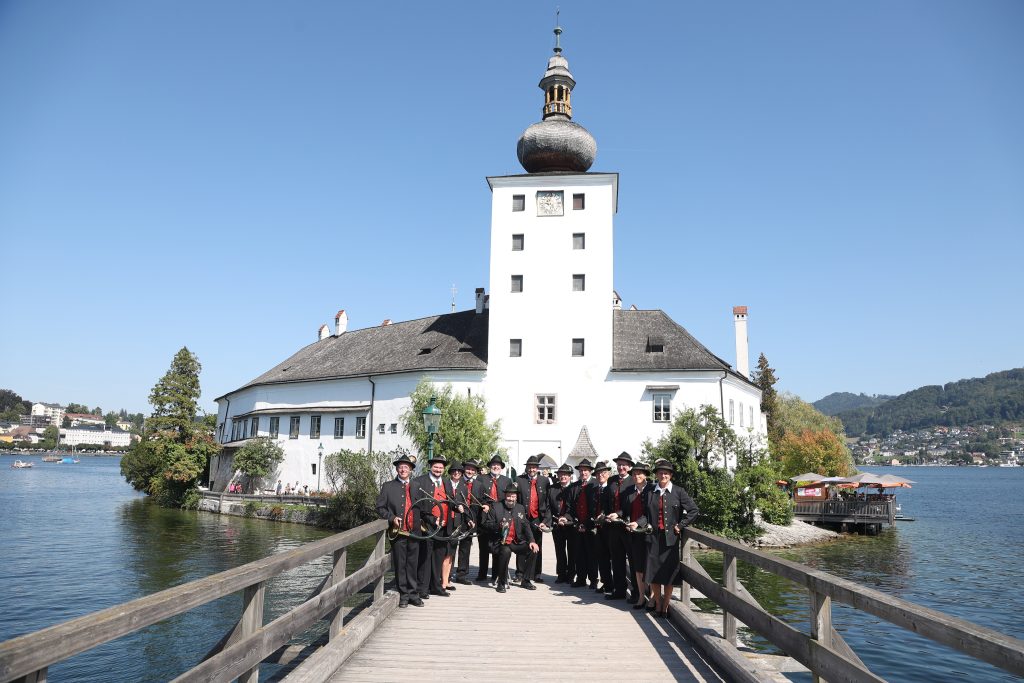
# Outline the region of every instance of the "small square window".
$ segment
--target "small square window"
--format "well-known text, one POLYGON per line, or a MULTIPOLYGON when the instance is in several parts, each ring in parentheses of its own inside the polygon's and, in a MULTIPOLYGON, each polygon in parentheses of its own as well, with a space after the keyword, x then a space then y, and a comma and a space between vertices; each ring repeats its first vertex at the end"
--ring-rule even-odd
POLYGON ((386 430, 386 428, 385 423, 380 423, 378 426, 378 433, 380 434, 384 434, 386 430))
POLYGON ((510 357, 521 357, 522 345, 522 339, 510 339, 510 357))
POLYGON ((581 250, 585 249, 585 233, 573 233, 573 250, 581 250))
POLYGON ((391 434, 397 434, 398 430, 398 424, 396 423, 391 423, 390 426, 390 430, 389 430, 391 434))
POLYGON ((585 274, 574 274, 572 281, 572 291, 576 292, 585 291, 585 274))
POLYGON ((580 357, 584 356, 584 339, 580 338, 574 338, 572 341, 572 357, 580 357))
POLYGON ((523 290, 523 275, 511 275, 511 293, 521 293, 523 290))
POLYGON ((513 234, 512 237, 512 251, 524 251, 524 234, 513 234))
POLYGON ((357 417, 356 422, 355 437, 361 439, 366 437, 366 425, 367 417, 357 417))
POLYGON ((520 212, 525 210, 525 195, 513 195, 512 200, 512 212, 520 212))
POLYGON ((581 193, 577 194, 573 194, 573 210, 581 210, 585 209, 585 195, 581 193))

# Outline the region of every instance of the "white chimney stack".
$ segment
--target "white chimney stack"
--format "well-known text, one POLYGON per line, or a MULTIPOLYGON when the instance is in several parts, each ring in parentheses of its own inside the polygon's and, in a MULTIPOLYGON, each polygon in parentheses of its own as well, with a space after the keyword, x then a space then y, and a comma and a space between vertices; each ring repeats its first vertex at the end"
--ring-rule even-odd
POLYGON ((386 319, 382 322, 381 326, 388 326, 392 324, 392 320, 390 319, 386 319))
POLYGON ((318 331, 318 340, 323 340, 330 336, 329 328, 326 324, 322 324, 318 331))
POLYGON ((485 296, 483 287, 478 287, 475 291, 475 312, 480 315, 484 309, 484 302, 485 296))
POLYGON ((346 311, 343 309, 338 311, 335 317, 335 336, 341 336, 347 329, 348 317, 346 311))
POLYGON ((748 310, 747 306, 734 306, 733 310, 735 325, 736 361, 736 372, 744 377, 749 378, 749 359, 747 325, 747 318, 748 310))

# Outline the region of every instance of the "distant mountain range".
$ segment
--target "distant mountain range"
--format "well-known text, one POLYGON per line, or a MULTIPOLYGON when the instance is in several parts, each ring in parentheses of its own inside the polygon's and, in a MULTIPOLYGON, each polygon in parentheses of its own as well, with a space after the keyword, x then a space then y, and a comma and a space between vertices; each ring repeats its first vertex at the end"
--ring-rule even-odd
POLYGON ((981 424, 998 425, 1005 422, 1024 422, 1024 367, 990 374, 983 378, 966 379, 944 385, 925 386, 895 397, 858 395, 843 392, 831 394, 812 404, 822 412, 839 417, 844 425, 848 436, 887 435, 898 429, 906 431, 943 425, 960 427, 981 424))
POLYGON ((848 392, 835 392, 820 399, 812 404, 815 408, 826 415, 832 416, 847 411, 878 406, 894 397, 886 395, 877 395, 855 394, 848 392))

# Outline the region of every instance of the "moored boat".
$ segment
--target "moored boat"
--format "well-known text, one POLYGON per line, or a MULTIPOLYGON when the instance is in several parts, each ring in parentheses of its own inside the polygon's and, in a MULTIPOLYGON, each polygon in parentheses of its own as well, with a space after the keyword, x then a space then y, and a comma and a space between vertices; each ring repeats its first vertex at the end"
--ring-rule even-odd
POLYGON ((30 468, 34 465, 32 462, 28 462, 22 461, 19 459, 14 461, 11 465, 11 469, 25 469, 30 468))

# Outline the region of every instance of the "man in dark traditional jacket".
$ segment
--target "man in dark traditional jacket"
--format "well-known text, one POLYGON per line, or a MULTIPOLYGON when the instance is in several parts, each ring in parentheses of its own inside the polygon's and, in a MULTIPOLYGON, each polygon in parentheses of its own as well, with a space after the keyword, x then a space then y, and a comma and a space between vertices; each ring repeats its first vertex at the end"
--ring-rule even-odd
POLYGON ((414 530, 419 534, 420 524, 420 512, 413 502, 411 487, 411 475, 413 463, 407 455, 403 455, 392 463, 396 467, 397 477, 383 485, 376 502, 376 508, 380 519, 390 520, 392 538, 391 545, 392 564, 400 597, 399 607, 405 608, 410 604, 423 607, 423 601, 419 598, 417 568, 421 542, 410 537, 409 533, 414 530))
POLYGON ((520 587, 529 590, 536 590, 536 585, 528 578, 533 575, 534 565, 539 548, 536 542, 524 507, 516 502, 518 491, 517 485, 509 483, 504 491, 503 501, 490 508, 484 518, 484 528, 491 532, 492 550, 495 556, 496 590, 500 593, 506 592, 508 587, 508 567, 511 556, 514 552, 522 561, 524 576, 520 587))

